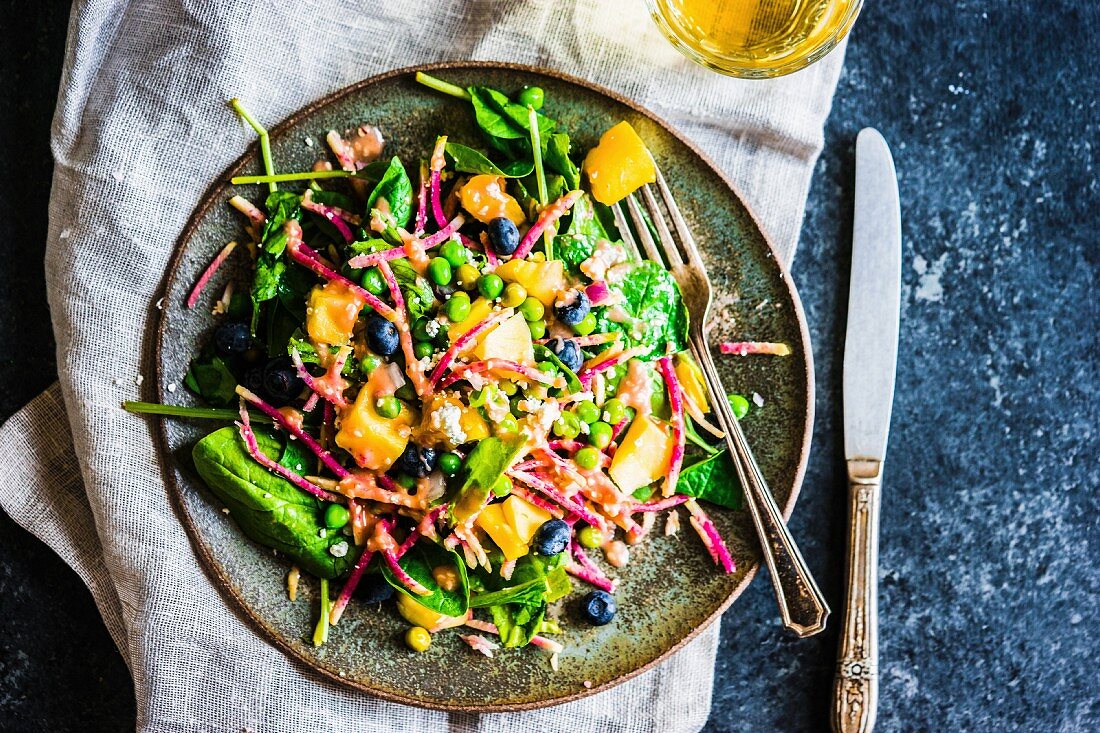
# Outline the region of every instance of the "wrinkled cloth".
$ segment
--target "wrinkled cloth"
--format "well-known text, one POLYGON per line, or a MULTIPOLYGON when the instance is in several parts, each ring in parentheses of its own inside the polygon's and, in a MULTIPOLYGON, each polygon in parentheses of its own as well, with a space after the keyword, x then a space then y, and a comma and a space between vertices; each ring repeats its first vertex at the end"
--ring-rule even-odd
POLYGON ((57 345, 58 382, 0 428, 8 459, 0 468, 0 507, 59 554, 86 583, 134 679, 139 731, 469 731, 674 732, 699 730, 708 716, 718 624, 661 666, 624 685, 580 701, 532 712, 478 716, 440 713, 385 702, 319 679, 260 638, 233 613, 202 570, 169 501, 148 422, 119 410, 120 401, 139 397, 142 347, 157 290, 178 234, 208 185, 253 139, 228 115, 224 100, 239 95, 262 122, 274 123, 315 98, 381 71, 423 62, 472 59, 515 61, 558 69, 609 86, 663 116, 702 148, 739 187, 788 264, 796 243, 809 181, 842 60, 843 48, 796 76, 763 82, 730 80, 691 64, 674 51, 647 18, 642 0, 539 0, 511 3, 314 0, 286 4, 269 0, 76 0, 51 140, 55 160, 46 261, 49 301, 57 345))

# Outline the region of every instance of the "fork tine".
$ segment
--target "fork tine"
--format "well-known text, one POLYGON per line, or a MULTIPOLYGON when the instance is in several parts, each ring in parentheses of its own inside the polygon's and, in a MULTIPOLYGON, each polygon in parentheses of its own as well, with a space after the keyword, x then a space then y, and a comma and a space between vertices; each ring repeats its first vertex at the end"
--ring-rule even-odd
POLYGON ((643 214, 633 195, 627 197, 627 207, 636 230, 646 252, 647 258, 663 265, 665 261, 661 255, 654 241, 646 223, 643 214))
POLYGON ((623 241, 628 247, 635 260, 642 260, 641 253, 619 204, 616 204, 611 207, 614 215, 616 225, 619 231, 623 241))
POLYGON ((668 227, 665 217, 648 185, 644 185, 641 190, 651 217, 658 231, 658 235, 669 263, 673 267, 683 266, 684 262, 675 239, 668 227))
POLYGON ((661 193, 662 198, 669 210, 673 222, 689 260, 693 266, 702 268, 702 261, 690 230, 673 196, 659 167, 654 162, 658 187, 661 193))

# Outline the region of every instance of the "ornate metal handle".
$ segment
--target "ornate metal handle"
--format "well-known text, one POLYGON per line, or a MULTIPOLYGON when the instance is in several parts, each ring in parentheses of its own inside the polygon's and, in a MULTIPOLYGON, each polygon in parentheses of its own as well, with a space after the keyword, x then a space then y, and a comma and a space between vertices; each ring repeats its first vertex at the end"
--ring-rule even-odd
POLYGON ((848 460, 850 517, 846 583, 846 601, 834 688, 832 726, 835 733, 871 733, 875 720, 878 694, 877 589, 879 514, 882 462, 871 459, 848 460))
POLYGON ((746 437, 731 410, 719 376, 704 340, 692 336, 692 350, 701 367, 711 392, 711 397, 746 498, 771 578, 784 625, 800 637, 809 637, 824 630, 830 610, 783 519, 780 511, 752 454, 746 437))

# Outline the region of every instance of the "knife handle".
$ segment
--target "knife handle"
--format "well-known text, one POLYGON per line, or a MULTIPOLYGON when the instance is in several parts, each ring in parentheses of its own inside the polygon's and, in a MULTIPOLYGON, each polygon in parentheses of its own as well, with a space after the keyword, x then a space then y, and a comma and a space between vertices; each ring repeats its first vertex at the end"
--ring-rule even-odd
POLYGON ((870 459, 853 459, 848 461, 849 489, 849 530, 845 603, 833 697, 832 726, 835 733, 870 733, 874 725, 878 699, 877 580, 879 520, 882 461, 870 459))

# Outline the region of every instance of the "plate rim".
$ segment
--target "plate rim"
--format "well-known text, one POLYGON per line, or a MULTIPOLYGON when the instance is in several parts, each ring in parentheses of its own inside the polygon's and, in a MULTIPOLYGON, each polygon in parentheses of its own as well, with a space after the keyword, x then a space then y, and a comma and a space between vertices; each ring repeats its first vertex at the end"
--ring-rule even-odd
MULTIPOLYGON (((289 644, 235 591, 229 575, 223 572, 201 537, 182 499, 182 487, 176 476, 182 467, 174 459, 168 443, 167 418, 158 416, 156 449, 161 470, 174 509, 203 568, 233 612, 295 664, 324 680, 389 701, 421 708, 449 712, 482 713, 515 712, 547 708, 575 701, 615 688, 666 661, 710 627, 738 599, 757 575, 762 563, 758 561, 709 616, 666 651, 645 664, 602 683, 551 700, 496 704, 442 703, 393 692, 343 677, 321 666, 289 644)), ((803 434, 790 494, 781 511, 784 521, 789 520, 800 493, 807 467, 815 417, 815 377, 812 348, 804 309, 790 272, 746 197, 711 158, 669 122, 625 96, 598 83, 557 70, 533 65, 489 60, 439 62, 402 67, 376 74, 331 92, 294 111, 267 131, 273 137, 283 134, 307 116, 362 89, 396 77, 453 69, 484 69, 517 71, 547 76, 594 91, 648 118, 685 146, 705 164, 734 195, 765 242, 793 304, 801 340, 806 396, 803 434)), ((234 175, 240 173, 259 148, 255 140, 208 185, 175 242, 156 298, 167 297, 176 281, 186 249, 197 228, 234 175)), ((158 309, 152 354, 156 397, 162 404, 166 397, 162 369, 163 345, 168 322, 168 310, 158 309)))

